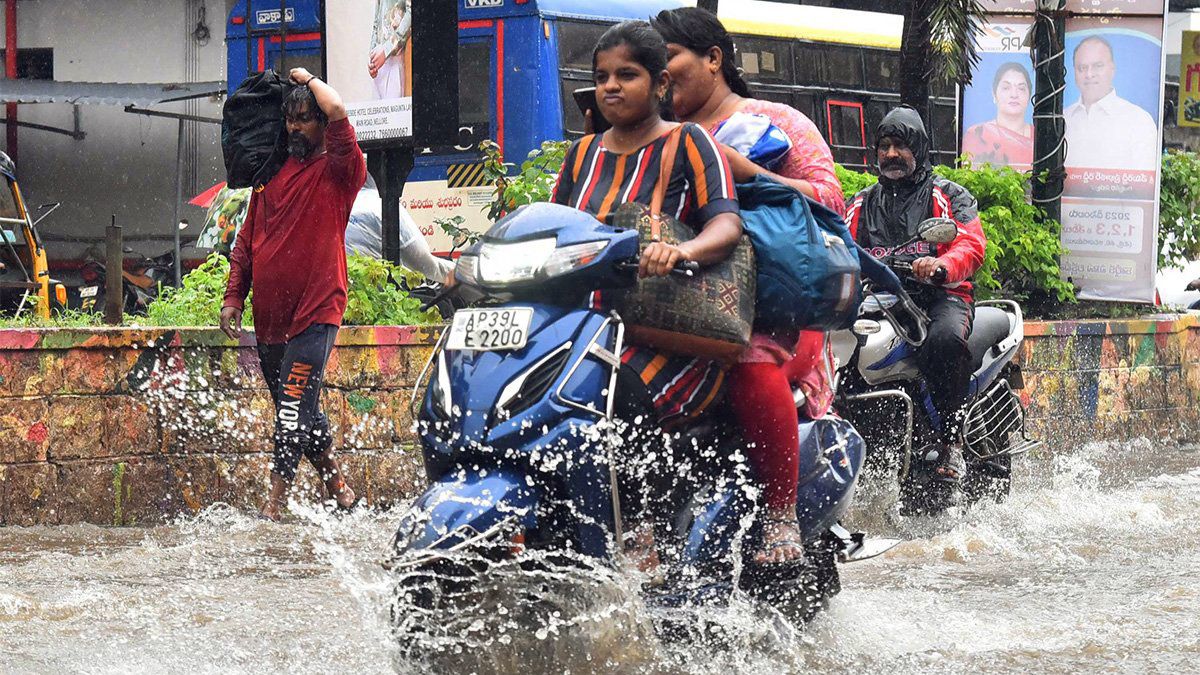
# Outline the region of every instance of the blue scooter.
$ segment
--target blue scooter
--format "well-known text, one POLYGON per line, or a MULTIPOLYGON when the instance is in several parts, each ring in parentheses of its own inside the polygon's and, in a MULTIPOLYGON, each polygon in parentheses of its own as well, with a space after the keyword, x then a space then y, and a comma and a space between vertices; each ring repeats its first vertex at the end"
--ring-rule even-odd
MULTIPOLYGON (((441 337, 418 381, 429 381, 415 414, 429 485, 398 526, 388 567, 410 582, 399 585, 400 602, 428 607, 449 596, 441 586, 466 586, 491 561, 515 561, 535 550, 567 564, 580 559, 611 566, 622 556, 632 522, 651 525, 662 571, 648 596, 664 606, 683 606, 724 601, 737 588, 780 609, 787 615, 807 620, 840 588, 835 563, 877 556, 896 542, 869 540, 838 525, 852 501, 866 449, 851 423, 833 416, 800 422, 801 466, 797 512, 807 554, 799 563, 757 566, 751 561, 762 540, 761 508, 732 423, 720 412, 670 437, 654 429, 646 404, 648 393, 637 374, 621 364, 624 324, 615 312, 589 307, 589 294, 634 285, 639 253, 639 232, 608 226, 579 211, 550 203, 524 206, 501 220, 461 256, 455 272, 459 290, 485 297, 481 307, 459 310, 441 337), (464 563, 463 551, 473 552, 483 567, 464 563)), ((542 565, 548 557, 529 555, 542 565)))

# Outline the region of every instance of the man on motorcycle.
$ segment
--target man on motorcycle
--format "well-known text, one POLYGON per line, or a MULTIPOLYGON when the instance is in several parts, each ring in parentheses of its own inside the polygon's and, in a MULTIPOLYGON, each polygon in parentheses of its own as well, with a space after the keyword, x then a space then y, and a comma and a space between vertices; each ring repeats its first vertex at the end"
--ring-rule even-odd
POLYGON ((933 426, 941 431, 936 447, 937 475, 942 482, 957 483, 965 473, 965 461, 957 439, 968 394, 971 366, 967 342, 973 320, 973 290, 970 279, 984 261, 986 240, 981 227, 975 198, 964 187, 934 174, 929 159, 930 138, 917 111, 904 105, 891 111, 879 125, 875 139, 880 182, 857 193, 847 204, 847 222, 855 239, 875 257, 911 265, 913 279, 924 283, 912 296, 931 318, 927 339, 919 353, 919 362, 937 413, 933 426), (958 235, 951 243, 935 245, 919 241, 898 250, 894 249, 916 237, 919 224, 929 217, 946 217, 958 222, 958 235))

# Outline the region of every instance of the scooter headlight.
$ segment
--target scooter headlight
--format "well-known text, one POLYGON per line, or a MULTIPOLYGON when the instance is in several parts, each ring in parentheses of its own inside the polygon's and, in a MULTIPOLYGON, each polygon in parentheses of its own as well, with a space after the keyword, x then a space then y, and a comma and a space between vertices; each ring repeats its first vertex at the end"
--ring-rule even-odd
POLYGON ((507 243, 483 243, 479 250, 478 279, 485 284, 503 285, 533 280, 544 264, 555 250, 556 241, 553 237, 528 241, 507 243))
POLYGON ((608 245, 609 241, 603 240, 557 247, 554 237, 523 242, 507 243, 485 243, 480 246, 478 256, 462 256, 457 266, 465 272, 464 279, 469 279, 471 283, 499 286, 555 277, 591 263, 608 245))

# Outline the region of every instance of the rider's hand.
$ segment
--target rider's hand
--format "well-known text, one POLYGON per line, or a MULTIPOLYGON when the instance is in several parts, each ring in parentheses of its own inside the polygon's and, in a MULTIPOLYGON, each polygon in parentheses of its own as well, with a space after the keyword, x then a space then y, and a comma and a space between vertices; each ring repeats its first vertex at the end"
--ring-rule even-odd
POLYGON ((691 259, 686 253, 676 246, 662 242, 653 242, 643 251, 639 265, 639 277, 643 278, 655 276, 660 277, 669 275, 679 262, 691 259))
POLYGON ((298 85, 306 85, 314 77, 307 69, 300 67, 290 69, 289 77, 292 82, 298 85))
POLYGON ((1200 290, 1200 278, 1192 281, 1187 285, 1186 290, 1191 291, 1195 291, 1200 290))
POLYGON ((931 280, 933 276, 939 268, 944 267, 941 261, 936 258, 927 256, 913 260, 912 267, 912 273, 916 279, 927 282, 931 280))
POLYGON ((242 310, 231 306, 222 307, 220 318, 220 329, 231 339, 236 340, 240 338, 242 325, 242 310))

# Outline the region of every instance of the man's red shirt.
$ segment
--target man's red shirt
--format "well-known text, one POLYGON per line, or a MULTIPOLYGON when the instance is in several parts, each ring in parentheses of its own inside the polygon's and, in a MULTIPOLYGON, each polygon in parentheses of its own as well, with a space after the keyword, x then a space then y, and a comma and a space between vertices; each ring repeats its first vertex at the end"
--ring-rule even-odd
POLYGON ((347 303, 345 232, 355 197, 366 180, 366 165, 353 128, 347 118, 327 125, 324 154, 303 161, 291 156, 272 180, 251 199, 247 218, 238 235, 231 257, 231 270, 223 305, 240 308, 252 286, 254 294, 253 319, 259 344, 285 343, 316 322, 340 325, 347 303))

